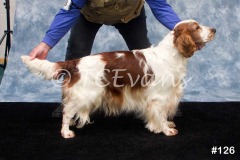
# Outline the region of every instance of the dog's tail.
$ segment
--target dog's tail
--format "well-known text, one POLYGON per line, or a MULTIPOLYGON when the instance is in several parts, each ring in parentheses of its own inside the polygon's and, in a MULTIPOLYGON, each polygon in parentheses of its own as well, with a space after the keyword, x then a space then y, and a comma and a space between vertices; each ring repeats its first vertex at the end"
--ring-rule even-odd
POLYGON ((63 69, 59 67, 60 66, 56 63, 50 62, 46 60, 42 60, 35 58, 34 60, 30 60, 30 57, 28 56, 21 56, 21 58, 23 62, 26 66, 32 73, 36 75, 44 78, 48 80, 58 79, 60 78, 59 76, 63 71, 63 69))

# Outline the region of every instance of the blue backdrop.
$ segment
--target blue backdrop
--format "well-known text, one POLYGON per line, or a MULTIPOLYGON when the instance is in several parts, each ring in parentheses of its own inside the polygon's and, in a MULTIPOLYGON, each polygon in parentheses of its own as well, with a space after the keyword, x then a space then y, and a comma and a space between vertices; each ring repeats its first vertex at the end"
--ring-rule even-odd
MULTIPOLYGON (((240 45, 240 0, 201 0, 197 1, 187 0, 168 0, 168 1, 181 19, 194 19, 205 25, 214 27, 218 30, 215 40, 207 45, 206 47, 191 58, 188 67, 188 75, 186 78, 185 94, 183 101, 240 101, 240 61, 239 57, 240 45)), ((45 81, 29 73, 20 60, 20 56, 24 54, 28 54, 42 39, 54 16, 64 4, 66 0, 23 0, 17 0, 16 15, 15 14, 13 41, 8 63, 0 88, 0 102, 61 102, 61 89, 56 83, 58 82, 45 81)), ((103 26, 100 30, 95 40, 92 53, 96 53, 104 51, 119 50, 126 50, 127 48, 122 38, 116 30, 112 27, 103 26)), ((146 4, 148 27, 149 31, 148 34, 152 43, 156 44, 167 34, 168 30, 157 21, 155 19, 146 4)), ((53 61, 63 60, 65 55, 65 49, 67 45, 67 34, 53 50, 49 53, 48 60, 53 61)))

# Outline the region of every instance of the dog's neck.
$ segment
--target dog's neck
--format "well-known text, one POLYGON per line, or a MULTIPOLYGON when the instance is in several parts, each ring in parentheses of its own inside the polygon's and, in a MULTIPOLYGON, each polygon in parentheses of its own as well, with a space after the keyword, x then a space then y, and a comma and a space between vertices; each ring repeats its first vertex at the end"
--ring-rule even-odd
POLYGON ((183 60, 183 61, 187 61, 187 58, 183 57, 182 54, 181 55, 175 46, 173 40, 174 42, 174 36, 173 31, 172 31, 168 33, 164 38, 158 45, 157 47, 163 48, 169 51, 168 53, 172 55, 174 57, 178 59, 179 58, 183 60))

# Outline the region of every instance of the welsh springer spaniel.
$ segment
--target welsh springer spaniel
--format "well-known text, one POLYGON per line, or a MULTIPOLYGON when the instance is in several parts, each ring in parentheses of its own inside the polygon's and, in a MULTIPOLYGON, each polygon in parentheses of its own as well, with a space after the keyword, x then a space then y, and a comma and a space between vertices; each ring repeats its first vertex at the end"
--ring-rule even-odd
POLYGON ((172 120, 175 114, 183 92, 183 79, 186 74, 186 66, 189 58, 193 56, 194 52, 201 49, 208 42, 214 38, 216 30, 208 27, 199 25, 195 20, 186 20, 177 24, 175 27, 157 46, 140 50, 107 52, 89 56, 74 60, 53 63, 46 60, 42 60, 36 59, 32 60, 27 56, 21 56, 22 60, 32 73, 39 75, 43 75, 46 79, 50 80, 59 78, 61 74, 65 73, 64 80, 62 84, 62 91, 63 97, 62 102, 64 107, 63 112, 62 126, 61 133, 64 138, 71 138, 75 136, 74 132, 69 129, 69 125, 75 125, 78 129, 90 122, 89 115, 98 110, 102 110, 108 115, 116 115, 122 112, 134 112, 145 121, 147 127, 151 132, 158 133, 162 132, 168 136, 173 136, 178 133, 172 120))

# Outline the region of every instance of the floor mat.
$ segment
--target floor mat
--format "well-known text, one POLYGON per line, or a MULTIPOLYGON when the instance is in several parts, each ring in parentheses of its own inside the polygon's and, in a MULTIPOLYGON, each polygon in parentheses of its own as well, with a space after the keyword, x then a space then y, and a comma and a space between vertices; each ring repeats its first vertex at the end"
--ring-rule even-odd
POLYGON ((194 160, 220 160, 239 160, 240 156, 240 103, 181 103, 180 108, 182 115, 174 118, 179 134, 174 137, 168 137, 162 134, 153 134, 146 129, 142 120, 136 118, 131 114, 125 114, 115 117, 107 117, 100 113, 97 113, 91 116, 92 124, 87 125, 81 129, 71 128, 76 132, 76 137, 72 139, 65 139, 60 136, 61 118, 51 118, 52 111, 60 104, 56 103, 0 103, 0 160, 14 159, 21 160, 45 160, 67 160, 65 159, 74 160, 82 159, 91 160, 155 160, 194 160), (213 156, 212 151, 213 147, 222 147, 222 153, 217 152, 213 156), (234 154, 229 153, 230 147, 234 147, 234 154), (224 153, 224 147, 229 147, 229 151, 224 153))

